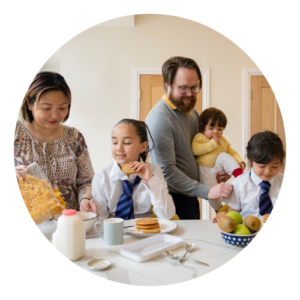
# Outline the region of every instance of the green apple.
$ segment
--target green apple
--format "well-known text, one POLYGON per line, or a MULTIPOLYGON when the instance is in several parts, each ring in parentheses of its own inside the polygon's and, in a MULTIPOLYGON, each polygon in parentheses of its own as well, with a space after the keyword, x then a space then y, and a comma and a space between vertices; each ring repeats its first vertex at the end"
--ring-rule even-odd
POLYGON ((235 220, 236 224, 236 225, 241 224, 243 224, 243 220, 242 216, 237 212, 235 211, 231 211, 226 214, 227 215, 231 217, 235 220))
POLYGON ((241 235, 250 235, 251 233, 249 229, 244 225, 242 224, 238 224, 235 229, 232 233, 232 234, 241 235))

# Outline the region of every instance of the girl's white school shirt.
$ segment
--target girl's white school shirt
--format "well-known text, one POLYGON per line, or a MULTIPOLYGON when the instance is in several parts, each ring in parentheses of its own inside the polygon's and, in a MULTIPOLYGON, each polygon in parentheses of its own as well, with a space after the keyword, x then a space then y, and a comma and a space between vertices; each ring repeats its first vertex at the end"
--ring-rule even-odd
MULTIPOLYGON (((233 190, 231 194, 226 198, 222 199, 227 205, 237 211, 239 211, 243 218, 249 215, 260 217, 259 210, 259 198, 263 191, 260 184, 263 180, 254 173, 253 169, 251 169, 251 172, 244 173, 236 178, 231 182, 233 186, 233 190)), ((283 174, 278 174, 269 180, 270 185, 269 195, 272 203, 274 207, 280 191, 283 179, 283 174)))
MULTIPOLYGON (((167 219, 171 219, 175 213, 175 206, 172 198, 169 193, 168 188, 160 167, 149 163, 152 175, 154 175, 149 181, 149 185, 143 180, 136 186, 134 187, 133 196, 133 201, 135 218, 152 217, 151 203, 153 206, 154 211, 158 218, 167 219)), ((119 199, 123 193, 123 187, 122 180, 127 180, 132 184, 137 175, 133 174, 128 177, 120 168, 116 161, 105 168, 99 170, 94 177, 92 183, 92 198, 97 207, 97 211, 101 220, 115 216, 116 207, 119 199)))

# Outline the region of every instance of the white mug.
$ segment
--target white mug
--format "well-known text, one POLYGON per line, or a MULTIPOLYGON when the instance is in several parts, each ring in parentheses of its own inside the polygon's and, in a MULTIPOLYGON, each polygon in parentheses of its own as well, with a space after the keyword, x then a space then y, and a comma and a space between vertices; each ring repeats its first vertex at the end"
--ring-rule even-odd
POLYGON ((94 227, 97 233, 104 239, 104 243, 107 245, 118 245, 123 243, 123 236, 124 220, 120 218, 111 218, 103 220, 103 224, 100 223, 102 222, 95 222, 94 227), (101 225, 101 226, 103 230, 101 233, 97 229, 97 224, 101 225))

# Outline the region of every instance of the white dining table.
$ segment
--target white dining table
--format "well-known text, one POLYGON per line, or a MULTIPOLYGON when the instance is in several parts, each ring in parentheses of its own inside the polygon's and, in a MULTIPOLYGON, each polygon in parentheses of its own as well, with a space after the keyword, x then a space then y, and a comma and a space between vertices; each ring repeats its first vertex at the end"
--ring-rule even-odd
MULTIPOLYGON (((121 247, 140 240, 142 238, 125 234, 123 244, 115 246, 111 246, 105 245, 103 239, 96 234, 86 238, 86 251, 85 256, 73 263, 93 274, 116 282, 141 286, 159 286, 178 283, 190 280, 204 275, 220 267, 238 254, 243 249, 227 244, 222 238, 217 224, 213 224, 210 220, 181 220, 175 221, 178 225, 177 229, 169 234, 174 236, 181 237, 184 241, 183 245, 172 252, 181 257, 186 252, 185 247, 187 243, 195 243, 196 247, 193 253, 188 253, 186 257, 207 263, 209 267, 185 260, 183 264, 179 264, 178 260, 174 260, 163 254, 145 262, 138 262, 125 257, 121 256, 120 251, 121 247), (102 271, 94 271, 89 269, 88 262, 95 259, 108 259, 112 264, 109 269, 102 271)), ((41 231, 51 243, 53 231, 57 228, 53 221, 47 221, 38 226, 41 231)), ((92 230, 88 234, 96 233, 92 230)))

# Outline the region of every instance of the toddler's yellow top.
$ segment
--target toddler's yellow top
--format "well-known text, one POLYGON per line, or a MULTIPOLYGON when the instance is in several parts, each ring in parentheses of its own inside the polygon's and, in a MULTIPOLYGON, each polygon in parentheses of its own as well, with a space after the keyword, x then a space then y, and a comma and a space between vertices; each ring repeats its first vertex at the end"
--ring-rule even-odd
POLYGON ((222 136, 220 140, 220 145, 213 139, 208 139, 203 133, 199 133, 195 135, 195 136, 192 142, 192 151, 195 156, 197 156, 197 164, 199 165, 213 167, 217 158, 218 154, 225 152, 232 156, 238 163, 242 162, 246 165, 245 163, 235 150, 231 147, 229 142, 222 136))

